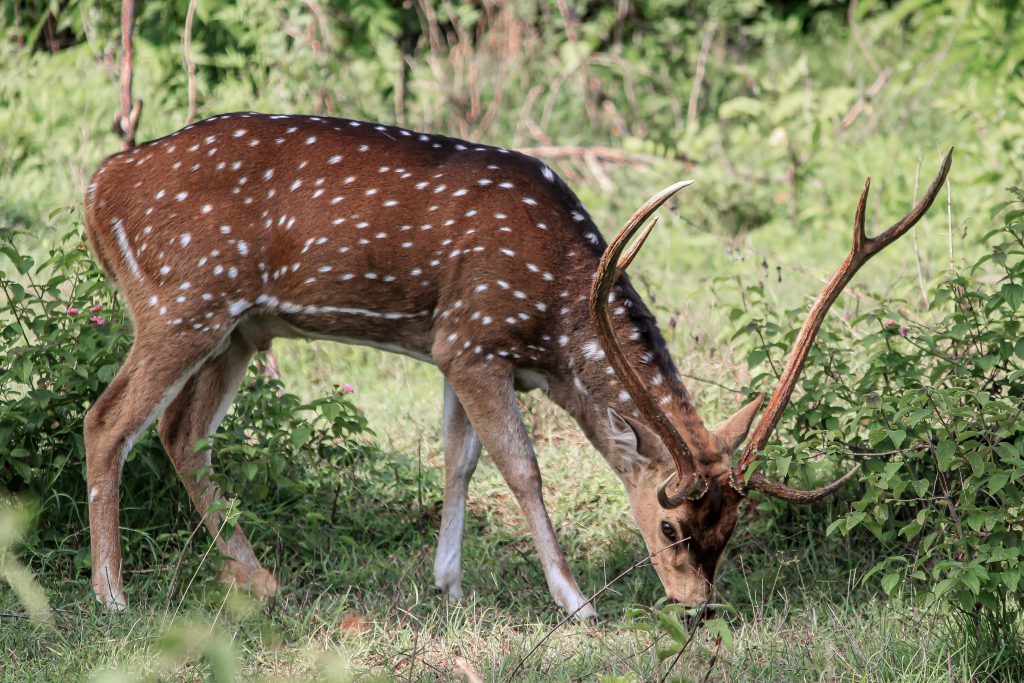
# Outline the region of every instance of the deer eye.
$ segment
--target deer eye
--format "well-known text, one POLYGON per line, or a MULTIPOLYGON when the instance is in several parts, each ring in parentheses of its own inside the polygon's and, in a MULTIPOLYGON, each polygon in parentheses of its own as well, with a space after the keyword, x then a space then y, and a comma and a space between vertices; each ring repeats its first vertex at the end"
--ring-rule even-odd
POLYGON ((662 533, 666 538, 670 542, 676 542, 678 538, 675 528, 667 521, 662 521, 660 527, 662 533))

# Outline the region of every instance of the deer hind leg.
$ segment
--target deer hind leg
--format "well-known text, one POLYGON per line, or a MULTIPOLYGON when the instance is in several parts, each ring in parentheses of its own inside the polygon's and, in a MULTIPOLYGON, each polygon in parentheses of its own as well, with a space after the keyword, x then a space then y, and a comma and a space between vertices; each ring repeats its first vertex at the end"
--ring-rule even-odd
POLYGON ((461 577, 461 555, 465 513, 469 482, 478 462, 481 451, 481 443, 450 383, 446 379, 444 398, 445 484, 444 500, 438 546, 434 566, 435 585, 451 600, 456 601, 462 598, 461 577))
POLYGON ((486 365, 466 364, 447 367, 443 369, 455 393, 465 410, 471 423, 518 501, 529 525, 537 548, 550 592, 558 605, 578 619, 592 619, 598 616, 581 592, 565 558, 544 505, 539 468, 533 446, 516 404, 512 378, 512 368, 493 362, 486 365))
POLYGON ((276 594, 278 582, 272 573, 262 567, 242 529, 237 525, 227 539, 224 532, 225 514, 220 508, 210 512, 211 505, 222 498, 210 475, 211 455, 209 450, 195 452, 194 443, 215 433, 237 394, 255 349, 239 332, 235 330, 228 346, 223 352, 207 361, 189 380, 167 409, 159 424, 159 435, 190 498, 221 553, 228 558, 224 568, 224 579, 229 583, 252 591, 261 596, 276 594))
POLYGON ((119 531, 119 487, 122 467, 135 441, 156 419, 206 357, 216 349, 219 339, 207 343, 200 339, 177 344, 173 351, 168 351, 164 332, 154 335, 140 329, 126 361, 114 379, 86 415, 84 429, 86 451, 93 589, 99 602, 116 612, 127 608, 127 599, 123 591, 121 549, 119 531))

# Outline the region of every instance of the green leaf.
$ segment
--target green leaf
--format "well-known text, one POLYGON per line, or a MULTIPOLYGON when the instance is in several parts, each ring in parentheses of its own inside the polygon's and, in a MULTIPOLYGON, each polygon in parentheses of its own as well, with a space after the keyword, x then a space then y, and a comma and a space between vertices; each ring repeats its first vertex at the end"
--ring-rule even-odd
POLYGON ((1003 285, 1000 292, 1003 299, 1014 309, 1018 308, 1024 300, 1024 286, 1013 283, 1008 283, 1003 285))
POLYGON ((301 425, 293 429, 290 438, 292 444, 295 449, 301 448, 308 440, 313 431, 313 427, 306 425, 301 425))
POLYGON ((893 444, 894 448, 899 449, 905 440, 907 435, 906 430, 886 430, 889 437, 893 444))
POLYGON ((704 628, 711 634, 721 638, 722 646, 729 651, 733 650, 733 635, 727 622, 723 619, 719 618, 704 621, 704 628))
POLYGON ((980 476, 984 475, 985 469, 985 461, 983 455, 976 450, 971 450, 965 455, 970 465, 974 476, 980 476))
POLYGON ((939 469, 944 472, 949 470, 954 458, 956 444, 951 441, 945 440, 939 442, 936 447, 936 457, 939 465, 939 469))
POLYGON ((886 595, 891 595, 894 589, 901 579, 901 575, 897 573, 889 573, 884 576, 881 581, 881 586, 886 595))
POLYGON ((988 490, 993 494, 995 494, 1005 487, 1009 480, 1009 474, 999 472, 989 477, 988 482, 988 490))
POLYGON ((253 480, 258 472, 258 464, 254 462, 244 462, 241 466, 241 470, 245 479, 249 481, 253 480))
POLYGON ((672 639, 678 643, 685 643, 689 638, 689 634, 686 628, 679 620, 675 610, 660 609, 655 613, 659 623, 669 636, 672 639))

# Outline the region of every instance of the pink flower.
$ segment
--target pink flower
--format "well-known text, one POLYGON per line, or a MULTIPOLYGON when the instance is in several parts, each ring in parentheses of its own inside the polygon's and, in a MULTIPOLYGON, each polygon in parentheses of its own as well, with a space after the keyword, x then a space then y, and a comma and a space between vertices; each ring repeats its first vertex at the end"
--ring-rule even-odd
POLYGON ((90 319, 91 322, 98 326, 104 325, 106 321, 103 317, 99 316, 92 316, 90 319))
POLYGON ((342 387, 342 392, 350 394, 355 392, 355 388, 351 385, 347 383, 345 383, 342 387))
POLYGON ((73 307, 67 307, 66 312, 67 315, 71 315, 72 316, 77 315, 80 311, 80 309, 73 307))
POLYGON ((103 310, 103 309, 102 305, 95 305, 90 308, 90 312, 97 313, 98 313, 103 310))

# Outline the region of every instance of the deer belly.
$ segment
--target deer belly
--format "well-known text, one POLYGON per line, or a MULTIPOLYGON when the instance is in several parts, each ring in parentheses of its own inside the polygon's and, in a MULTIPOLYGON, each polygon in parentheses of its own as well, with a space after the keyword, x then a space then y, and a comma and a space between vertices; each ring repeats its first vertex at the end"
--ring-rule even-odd
POLYGON ((313 340, 326 340, 371 347, 408 356, 429 363, 433 363, 430 353, 430 343, 429 316, 418 316, 414 318, 385 318, 370 309, 335 306, 333 311, 324 314, 307 310, 296 312, 273 311, 265 309, 256 309, 240 322, 238 328, 244 337, 258 349, 268 349, 272 338, 295 338, 313 340))

